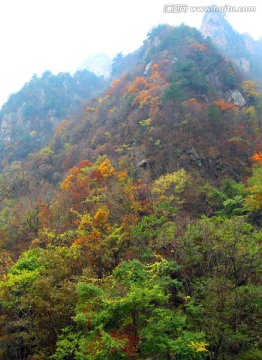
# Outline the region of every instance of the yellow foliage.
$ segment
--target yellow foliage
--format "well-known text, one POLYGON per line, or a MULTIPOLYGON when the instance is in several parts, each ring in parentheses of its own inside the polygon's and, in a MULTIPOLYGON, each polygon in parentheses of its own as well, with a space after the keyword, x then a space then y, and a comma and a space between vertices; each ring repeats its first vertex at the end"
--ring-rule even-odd
POLYGON ((151 118, 148 118, 148 119, 140 121, 139 124, 144 127, 145 126, 149 126, 151 123, 151 118))
POLYGON ((207 351, 206 346, 208 346, 208 344, 202 341, 203 342, 190 342, 192 343, 188 346, 191 347, 194 351, 199 352, 208 352, 208 349, 207 351))
POLYGON ((106 222, 108 218, 108 211, 104 210, 100 208, 99 208, 95 215, 94 216, 93 221, 94 219, 94 225, 97 226, 101 226, 106 223, 106 222))
POLYGON ((81 219, 79 226, 79 229, 82 230, 86 230, 87 228, 92 226, 92 219, 90 215, 91 214, 84 214, 81 219))
POLYGON ((152 191, 156 198, 157 202, 164 201, 171 201, 175 200, 179 202, 180 202, 180 199, 179 194, 184 190, 188 177, 184 169, 182 169, 178 171, 173 173, 172 174, 168 173, 155 180, 152 187, 152 191))
POLYGON ((109 159, 107 159, 101 163, 98 169, 101 173, 104 178, 107 178, 113 175, 115 171, 109 159))
POLYGON ((127 174, 127 169, 125 169, 125 170, 117 172, 116 175, 117 179, 119 182, 123 181, 127 178, 128 172, 127 174))
POLYGON ((157 89, 155 86, 152 86, 148 89, 140 91, 134 100, 132 104, 132 105, 139 104, 140 109, 141 108, 145 105, 148 104, 152 104, 152 103, 155 99, 155 97, 157 89))
POLYGON ((259 94, 257 90, 257 83, 254 81, 248 80, 244 80, 242 84, 243 91, 250 97, 255 98, 259 97, 259 94))
POLYGON ((107 95, 101 98, 98 98, 98 102, 101 103, 110 97, 108 96, 110 95, 107 95))
POLYGON ((65 191, 69 189, 72 184, 72 180, 74 177, 74 175, 73 174, 69 174, 66 178, 61 184, 61 186, 60 184, 62 190, 65 191))

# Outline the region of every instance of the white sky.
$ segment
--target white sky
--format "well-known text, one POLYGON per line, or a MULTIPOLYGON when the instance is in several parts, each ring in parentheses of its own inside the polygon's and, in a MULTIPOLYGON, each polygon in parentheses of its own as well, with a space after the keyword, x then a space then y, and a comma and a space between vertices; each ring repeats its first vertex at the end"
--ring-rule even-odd
POLYGON ((168 23, 172 25, 177 25, 183 23, 199 28, 204 13, 193 13, 189 11, 185 14, 163 13, 164 5, 170 4, 207 5, 214 3, 219 6, 226 5, 248 6, 252 5, 256 6, 256 13, 228 13, 227 18, 236 30, 242 33, 247 32, 255 39, 262 37, 261 21, 262 17, 262 5, 261 0, 181 0, 128 0, 0 0, 0 106, 5 102, 10 94, 18 91, 36 72, 39 76, 46 70, 51 70, 54 74, 64 71, 74 73, 77 67, 91 54, 103 52, 112 56, 121 51, 125 54, 134 50, 141 46, 149 30, 160 23, 168 23))

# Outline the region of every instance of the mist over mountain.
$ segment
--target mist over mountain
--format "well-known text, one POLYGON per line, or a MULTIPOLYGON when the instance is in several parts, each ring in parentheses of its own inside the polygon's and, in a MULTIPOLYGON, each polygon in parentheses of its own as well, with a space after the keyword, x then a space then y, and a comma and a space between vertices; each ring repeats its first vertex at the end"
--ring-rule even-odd
POLYGON ((7 102, 3 106, 0 112, 0 146, 1 152, 0 156, 1 162, 4 158, 9 161, 18 160, 26 156, 30 153, 41 149, 52 138, 55 128, 61 121, 75 112, 80 108, 82 102, 95 96, 103 91, 108 84, 104 78, 86 70, 75 72, 73 76, 68 73, 61 73, 54 75, 49 71, 44 72, 41 77, 35 75, 18 93, 11 95, 7 102))
POLYGON ((103 76, 107 78, 111 75, 112 61, 112 60, 107 54, 101 53, 99 54, 95 54, 91 56, 88 57, 78 68, 78 70, 85 70, 85 69, 97 75, 98 76, 103 76))
POLYGON ((255 41, 248 33, 242 34, 238 33, 229 23, 226 18, 226 14, 221 12, 206 12, 202 21, 201 30, 202 34, 207 37, 210 37, 220 50, 225 57, 232 59, 237 66, 241 69, 246 77, 251 77, 261 82, 262 78, 262 54, 261 43, 262 39, 255 41))
POLYGON ((3 106, 0 116, 1 171, 0 184, 0 358, 4 360, 100 360, 171 360, 257 360, 261 358, 261 323, 262 155, 262 96, 260 90, 260 60, 256 57, 261 50, 261 41, 254 42, 249 36, 236 33, 221 13, 204 16, 202 32, 185 25, 175 27, 163 24, 152 28, 140 48, 126 55, 119 53, 112 60, 110 77, 98 76, 86 69, 109 75, 109 58, 102 54, 93 57, 75 74, 61 73, 55 76, 47 71, 40 77, 35 76, 3 106))

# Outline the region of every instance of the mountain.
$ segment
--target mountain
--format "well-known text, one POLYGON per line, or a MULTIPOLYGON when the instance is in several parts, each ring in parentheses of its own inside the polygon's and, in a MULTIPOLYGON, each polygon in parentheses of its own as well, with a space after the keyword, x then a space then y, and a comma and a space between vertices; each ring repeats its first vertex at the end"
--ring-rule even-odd
POLYGON ((201 26, 201 31, 203 35, 212 39, 212 40, 218 47, 224 56, 231 59, 239 67, 246 77, 259 78, 262 82, 262 57, 261 40, 256 41, 248 34, 239 34, 230 24, 226 18, 226 14, 222 12, 206 12, 203 18, 201 26))
POLYGON ((79 109, 82 102, 95 96, 104 90, 107 84, 107 81, 86 70, 76 72, 72 77, 69 73, 61 73, 54 75, 48 71, 44 72, 41 77, 34 76, 18 93, 11 95, 0 111, 0 145, 1 151, 0 160, 3 161, 4 159, 9 161, 18 160, 26 156, 31 152, 39 150, 52 138, 55 127, 66 117, 75 112, 79 109))
POLYGON ((33 153, 30 162, 32 168, 37 169, 38 156, 36 152, 49 145, 55 157, 51 161, 47 155, 47 166, 41 165, 42 172, 36 171, 37 176, 44 181, 53 179, 61 180, 65 170, 74 164, 75 158, 95 160, 99 155, 110 154, 117 161, 128 156, 130 167, 139 174, 138 168, 147 168, 147 176, 154 178, 168 171, 183 168, 200 172, 204 177, 215 179, 224 174, 240 178, 246 171, 239 164, 256 150, 260 150, 260 142, 252 127, 252 123, 243 123, 243 128, 238 126, 238 117, 249 118, 249 106, 256 102, 258 96, 256 84, 248 83, 243 86, 243 77, 234 67, 231 61, 224 58, 211 41, 195 29, 183 25, 176 28, 166 25, 160 25, 151 31, 141 47, 133 53, 126 55, 118 54, 112 62, 112 85, 102 94, 106 81, 85 70, 77 72, 72 78, 69 74, 53 75, 47 72, 40 78, 34 78, 18 93, 12 96, 2 110, 1 119, 2 159, 12 162, 26 157, 29 153, 33 153), (80 108, 81 100, 94 97, 84 105, 78 115, 74 115, 74 109, 80 108), (53 137, 55 128, 61 120, 67 120, 58 129, 53 137), (237 156, 232 157, 232 150, 237 156))
MULTIPOLYGON (((0 358, 4 360, 23 359, 55 360, 78 359, 114 359, 244 360, 261 358, 261 303, 262 175, 262 97, 256 82, 249 78, 208 38, 195 29, 184 25, 177 27, 159 25, 150 31, 142 46, 133 53, 127 55, 117 54, 112 65, 111 84, 99 93, 105 81, 85 71, 88 80, 79 90, 80 79, 63 74, 55 78, 49 72, 38 79, 34 79, 10 100, 8 113, 15 113, 21 131, 39 131, 45 140, 34 148, 30 137, 16 134, 16 126, 4 137, 5 157, 0 177, 0 358), (47 134, 44 124, 49 117, 47 109, 53 109, 63 120, 47 134), (66 92, 91 95, 90 85, 94 96, 80 105, 65 96, 66 92), (37 110, 30 108, 30 98, 37 110), (30 154, 22 150, 31 146, 30 154), (70 84, 64 85, 66 75, 70 84)), ((4 122, 11 125, 12 116, 4 122)))
MULTIPOLYGON (((127 157, 134 170, 142 160, 147 160, 148 171, 153 177, 165 172, 183 167, 187 169, 195 167, 205 176, 214 178, 223 173, 239 174, 239 162, 231 157, 229 149, 240 144, 242 136, 237 129, 237 117, 240 110, 245 114, 246 105, 251 103, 249 97, 242 87, 242 80, 230 61, 222 57, 211 41, 206 39, 195 29, 185 26, 174 28, 164 25, 153 29, 142 47, 133 54, 118 57, 115 61, 117 69, 121 69, 121 77, 113 81, 111 86, 103 96, 92 100, 86 110, 81 120, 69 122, 67 126, 67 137, 63 140, 73 144, 77 137, 80 158, 94 159, 98 156, 109 153, 115 158, 127 157), (228 121, 229 112, 232 119, 228 121), (221 140, 214 141, 215 136, 221 140), (83 132, 85 138, 80 138, 83 132), (240 140, 237 145, 237 135, 240 140)), ((245 156, 252 152, 250 147, 245 156)))
POLYGON ((107 54, 101 53, 100 54, 96 54, 88 57, 78 68, 78 70, 87 70, 97 75, 98 76, 103 76, 106 78, 110 77, 111 74, 112 60, 107 54))

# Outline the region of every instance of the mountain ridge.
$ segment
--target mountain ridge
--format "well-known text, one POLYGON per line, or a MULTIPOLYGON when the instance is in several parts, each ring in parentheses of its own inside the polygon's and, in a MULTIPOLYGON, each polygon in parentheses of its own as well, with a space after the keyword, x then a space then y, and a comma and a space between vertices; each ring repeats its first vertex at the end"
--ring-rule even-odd
POLYGON ((34 75, 30 81, 18 92, 10 96, 8 100, 2 107, 0 114, 0 142, 1 154, 0 159, 18 160, 26 156, 31 152, 39 150, 51 139, 55 128, 63 119, 79 109, 83 101, 96 95, 106 87, 107 81, 86 70, 76 72, 72 77, 69 73, 61 73, 54 75, 49 71, 45 71, 40 78, 34 75))
POLYGON ((234 29, 226 19, 226 13, 218 12, 206 12, 203 17, 200 30, 203 35, 211 38, 218 47, 223 55, 231 59, 243 72, 246 77, 251 77, 262 82, 262 74, 261 69, 262 65, 261 58, 262 53, 259 45, 262 40, 254 40, 248 33, 241 34, 234 29))
MULTIPOLYGON (((67 117, 53 127, 41 146, 21 154, 20 139, 26 144, 31 140, 18 134, 5 150, 10 156, 2 160, 3 169, 0 175, 0 358, 4 360, 65 360, 69 359, 148 360, 167 359, 188 360, 245 360, 261 358, 261 328, 260 324, 261 272, 262 167, 262 97, 256 82, 245 77, 229 58, 225 58, 212 42, 195 29, 184 25, 177 27, 159 25, 151 30, 140 49, 126 56, 120 54, 113 60, 111 84, 100 93, 102 83, 93 75, 87 74, 87 86, 93 78, 95 95, 83 102, 76 112, 65 112, 66 106, 57 100, 66 100, 64 76, 54 77, 49 73, 36 82, 42 86, 33 89, 30 84, 9 103, 11 113, 17 111, 16 104, 22 105, 28 88, 32 90, 35 99, 33 109, 27 105, 28 118, 33 127, 39 111, 49 117, 47 109, 54 109, 67 117), (48 95, 42 85, 51 83, 51 95, 64 95, 50 98, 52 106, 44 108, 48 95)), ((24 119, 20 125, 28 132, 24 119)), ((69 77, 71 85, 76 80, 69 77)), ((91 90, 88 85, 83 92, 91 90)))

